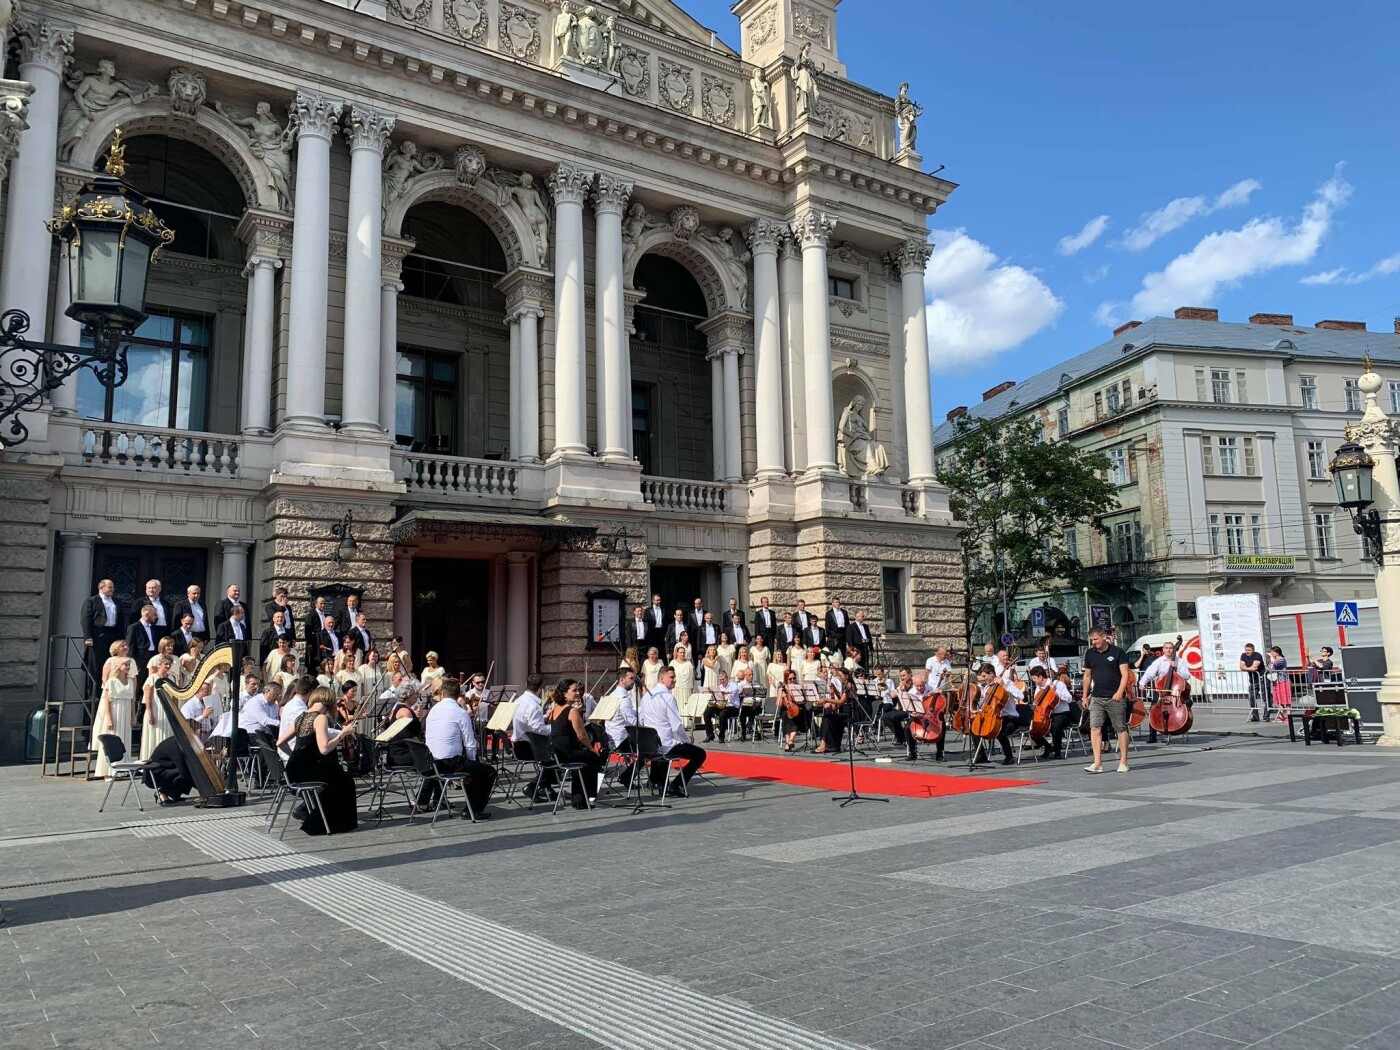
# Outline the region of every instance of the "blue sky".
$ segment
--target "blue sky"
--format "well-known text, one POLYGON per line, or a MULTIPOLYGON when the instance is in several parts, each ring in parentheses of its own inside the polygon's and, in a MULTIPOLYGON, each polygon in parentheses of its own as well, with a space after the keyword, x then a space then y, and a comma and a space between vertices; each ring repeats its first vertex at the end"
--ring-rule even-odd
MULTIPOLYGON (((902 78, 925 108, 918 143, 928 167, 961 185, 930 223, 937 246, 929 277, 936 419, 1004 379, 1019 379, 1107 339, 1115 322, 1169 313, 1178 305, 1218 307, 1223 321, 1242 321, 1255 312, 1292 313, 1302 325, 1326 318, 1365 320, 1371 329, 1390 332, 1400 306, 1400 75, 1392 46, 1400 33, 1400 5, 1384 0, 1348 0, 1319 7, 1299 0, 1178 0, 1170 5, 1097 0, 846 0, 838 10, 839 52, 851 78, 893 94, 902 78)), ((737 47, 738 23, 721 0, 679 0, 690 13, 737 47)))

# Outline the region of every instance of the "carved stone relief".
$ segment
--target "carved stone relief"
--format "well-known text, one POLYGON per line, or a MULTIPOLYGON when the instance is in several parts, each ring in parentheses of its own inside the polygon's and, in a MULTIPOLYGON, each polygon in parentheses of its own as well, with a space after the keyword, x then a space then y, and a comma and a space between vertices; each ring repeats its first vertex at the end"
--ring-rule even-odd
POLYGON ((732 86, 721 80, 704 75, 702 82, 702 108, 706 118, 716 123, 732 127, 735 108, 732 86))
POLYGON ((69 95, 59 120, 58 141, 58 158, 63 161, 70 160, 75 147, 95 120, 108 110, 126 100, 138 104, 160 94, 160 86, 117 76, 115 64, 111 59, 99 60, 95 74, 86 74, 75 70, 64 79, 69 95))
POLYGON ((500 27, 499 34, 502 49, 520 59, 530 59, 537 55, 540 49, 540 38, 538 26, 538 16, 522 8, 509 4, 502 4, 500 14, 500 27))
POLYGON ((444 17, 448 29, 465 42, 480 42, 486 35, 488 21, 483 0, 444 0, 444 17))
POLYGON ((683 205, 676 208, 670 213, 669 222, 673 235, 678 241, 689 242, 700 228, 700 217, 697 209, 690 205, 683 205))
POLYGON ((823 46, 827 46, 828 19, 825 14, 806 6, 799 5, 794 8, 794 28, 798 35, 807 39, 814 41, 823 46))
POLYGON ((386 152, 383 161, 382 190, 382 202, 385 210, 403 195, 410 181, 418 175, 440 169, 444 162, 442 156, 432 151, 426 151, 420 154, 416 143, 410 140, 402 143, 397 150, 386 152))
POLYGON ((169 74, 167 81, 172 111, 185 116, 194 117, 207 98, 207 87, 205 75, 201 72, 183 67, 175 67, 169 74))
POLYGON ((693 71, 688 67, 662 59, 658 64, 659 89, 661 100, 678 111, 688 111, 692 108, 693 96, 693 71))
POLYGON ((283 125, 273 115, 271 104, 265 101, 258 102, 253 113, 249 114, 227 107, 216 101, 213 106, 217 112, 242 130, 248 137, 252 154, 262 160, 267 170, 267 178, 277 197, 279 206, 284 211, 291 211, 293 201, 291 152, 295 135, 290 123, 283 125))
POLYGON ((645 52, 630 45, 624 45, 619 52, 617 72, 621 80, 624 91, 630 96, 646 98, 650 90, 651 76, 649 60, 650 56, 645 52))
POLYGON ((464 145, 457 148, 454 155, 454 168, 458 182, 467 186, 475 186, 479 178, 486 171, 487 161, 484 151, 473 145, 464 145))
POLYGON ((407 22, 423 27, 427 27, 430 21, 433 5, 431 0, 388 0, 388 5, 391 12, 407 22))
POLYGON ((754 48, 761 47, 769 42, 775 35, 777 22, 775 7, 769 6, 757 14, 750 22, 749 39, 754 48))

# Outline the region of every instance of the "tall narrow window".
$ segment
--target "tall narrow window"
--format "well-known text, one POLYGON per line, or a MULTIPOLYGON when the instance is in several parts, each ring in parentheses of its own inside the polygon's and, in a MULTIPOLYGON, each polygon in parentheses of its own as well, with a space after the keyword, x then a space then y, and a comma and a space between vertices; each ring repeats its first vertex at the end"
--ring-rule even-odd
POLYGON ((1313 517, 1315 548, 1318 558, 1331 558, 1336 556, 1336 545, 1333 527, 1333 515, 1329 512, 1314 512, 1313 517))
POLYGON ((1396 414, 1400 414, 1400 381, 1393 380, 1388 382, 1388 389, 1390 404, 1390 411, 1392 415, 1396 414))
POLYGON ((1077 531, 1073 529, 1065 530, 1063 538, 1065 550, 1068 555, 1073 558, 1078 559, 1079 553, 1077 531))
POLYGON ((1094 397, 1094 416, 1096 421, 1102 419, 1104 415, 1104 405, 1102 392, 1095 392, 1094 397))
POLYGON ((1197 367, 1194 371, 1195 377, 1196 393, 1198 402, 1204 402, 1208 400, 1207 392, 1206 373, 1205 369, 1197 367))
POLYGON ((1252 548, 1253 553, 1263 553, 1266 548, 1263 519, 1261 514, 1250 514, 1250 521, 1252 548))
POLYGON ((1245 538, 1244 515, 1240 514, 1224 514, 1223 520, 1226 549, 1226 553, 1233 555, 1241 555, 1247 553, 1245 547, 1245 538))
POLYGON ((1070 427, 1069 418, 1069 407, 1060 407, 1057 412, 1057 437, 1062 438, 1066 436, 1069 432, 1070 427))
POLYGON ((1113 414, 1119 412, 1122 406, 1119 389, 1116 385, 1106 388, 1105 394, 1108 413, 1113 414))
POLYGON ((1221 514, 1209 514, 1209 535, 1211 554, 1217 556, 1222 553, 1222 531, 1221 514))
POLYGON ((883 566, 882 571, 882 588, 883 608, 886 631, 898 634, 906 633, 907 586, 908 575, 905 569, 895 566, 883 566))
POLYGON ((632 388, 632 425, 634 454, 641 465, 643 474, 652 474, 654 461, 654 427, 653 394, 651 386, 644 384, 634 384, 632 388))
POLYGON ((1222 436, 1217 439, 1217 450, 1219 469, 1219 474, 1228 476, 1240 474, 1238 439, 1233 436, 1222 436))
POLYGON ((1247 404, 1248 400, 1246 384, 1246 374, 1243 370, 1235 372, 1236 379, 1235 402, 1241 404, 1247 404))
POLYGON ((1229 370, 1223 369, 1211 369, 1211 380, 1212 402, 1219 404, 1226 404, 1231 402, 1231 379, 1229 370))
POLYGON ((1301 376, 1299 381, 1300 385, 1300 396, 1302 408, 1309 410, 1317 410, 1318 404, 1316 378, 1312 376, 1301 376))
POLYGON ((1108 449, 1107 456, 1110 465, 1108 479, 1112 484, 1121 486, 1129 484, 1128 450, 1123 447, 1108 449))
MULTIPOLYGON (((462 446, 459 424, 459 408, 461 397, 458 355, 411 348, 400 348, 397 359, 396 398, 396 438, 398 443, 422 451, 446 455, 460 455, 462 446)), ((519 451, 511 450, 512 457, 519 451)))
MULTIPOLYGON (((206 430, 213 321, 211 315, 153 311, 128 340, 128 376, 125 383, 114 389, 106 388, 85 368, 78 377, 78 412, 84 418, 141 426, 202 431, 206 430)), ((84 336, 83 346, 91 346, 90 338, 84 336)))
POLYGON ((1121 381, 1122 401, 1125 409, 1131 406, 1133 398, 1132 387, 1132 383, 1130 379, 1125 379, 1121 381))
POLYGON ((1356 379, 1350 378, 1344 380, 1345 410, 1350 413, 1362 412, 1362 396, 1356 379))
POLYGON ((1305 443, 1309 478, 1315 480, 1325 480, 1327 476, 1326 467, 1326 455, 1325 442, 1318 440, 1310 440, 1305 443))

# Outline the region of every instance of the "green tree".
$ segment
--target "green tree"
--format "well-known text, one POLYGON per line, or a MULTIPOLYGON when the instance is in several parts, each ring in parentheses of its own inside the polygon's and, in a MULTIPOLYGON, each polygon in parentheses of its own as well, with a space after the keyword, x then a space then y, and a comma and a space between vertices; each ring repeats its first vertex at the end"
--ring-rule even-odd
POLYGON ((952 513, 965 527, 961 540, 966 586, 968 630, 1006 602, 1008 609, 1022 589, 1052 590, 1057 584, 1078 589, 1082 582, 1083 566, 1065 543, 1066 532, 1083 523, 1107 534, 1099 519, 1119 506, 1115 486, 1106 479, 1110 463, 1105 455, 1083 451, 1066 441, 1044 442, 1038 420, 1023 418, 974 418, 966 415, 954 420, 956 436, 943 452, 939 478, 949 487, 952 513))

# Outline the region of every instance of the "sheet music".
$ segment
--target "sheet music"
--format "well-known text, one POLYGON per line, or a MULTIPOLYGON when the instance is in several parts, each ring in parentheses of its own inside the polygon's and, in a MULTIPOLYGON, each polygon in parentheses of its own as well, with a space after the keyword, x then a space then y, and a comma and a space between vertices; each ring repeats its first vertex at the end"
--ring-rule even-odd
POLYGON ((497 705, 493 711, 491 717, 486 726, 487 730, 506 732, 510 730, 517 704, 512 700, 503 702, 497 705))
POLYGON ((391 741, 404 732, 407 726, 417 720, 411 717, 402 717, 375 735, 375 741, 382 743, 391 741))
POLYGON ((686 717, 703 719, 709 703, 709 694, 703 691, 697 691, 687 698, 682 707, 681 714, 686 717))
POLYGON ((896 691, 896 702, 901 710, 912 715, 922 714, 924 710, 923 705, 910 691, 896 691))
POLYGON ((612 719, 617 714, 622 698, 614 693, 610 693, 597 703, 593 711, 588 717, 587 721, 598 722, 606 722, 612 719))

